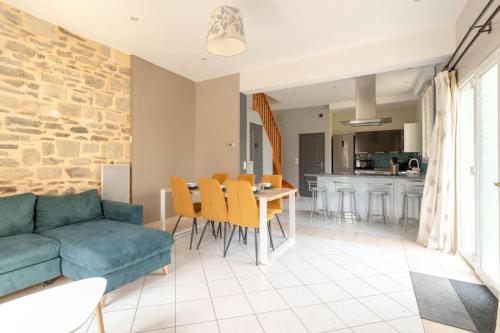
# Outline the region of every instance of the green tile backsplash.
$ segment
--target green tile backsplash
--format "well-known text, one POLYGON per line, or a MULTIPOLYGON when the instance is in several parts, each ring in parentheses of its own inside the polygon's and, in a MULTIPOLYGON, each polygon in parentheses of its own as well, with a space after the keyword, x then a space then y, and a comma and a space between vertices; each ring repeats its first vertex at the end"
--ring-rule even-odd
POLYGON ((390 168, 390 161, 392 157, 396 157, 400 162, 405 162, 409 159, 414 157, 418 159, 420 164, 421 172, 426 172, 427 168, 427 163, 423 163, 420 154, 416 153, 373 153, 371 154, 356 154, 356 159, 372 159, 374 164, 374 168, 390 168))

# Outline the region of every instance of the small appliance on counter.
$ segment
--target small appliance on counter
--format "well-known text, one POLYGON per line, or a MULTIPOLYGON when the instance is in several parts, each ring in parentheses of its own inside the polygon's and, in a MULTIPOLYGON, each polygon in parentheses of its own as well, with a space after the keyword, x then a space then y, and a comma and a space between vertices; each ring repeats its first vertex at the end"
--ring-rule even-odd
POLYGON ((374 169, 374 161, 371 159, 356 159, 355 164, 355 169, 360 170, 374 169))
POLYGON ((398 175, 399 169, 399 163, 397 158, 396 157, 392 157, 390 161, 391 171, 391 175, 398 175))

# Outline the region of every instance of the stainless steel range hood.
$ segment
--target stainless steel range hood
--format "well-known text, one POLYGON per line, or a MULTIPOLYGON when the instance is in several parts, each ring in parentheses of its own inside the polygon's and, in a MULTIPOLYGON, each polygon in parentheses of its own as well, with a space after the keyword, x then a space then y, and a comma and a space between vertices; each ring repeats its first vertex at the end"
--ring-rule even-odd
POLYGON ((354 127, 375 126, 379 126, 388 120, 376 117, 376 79, 375 75, 369 75, 356 78, 355 105, 355 113, 356 119, 349 122, 350 125, 354 127))

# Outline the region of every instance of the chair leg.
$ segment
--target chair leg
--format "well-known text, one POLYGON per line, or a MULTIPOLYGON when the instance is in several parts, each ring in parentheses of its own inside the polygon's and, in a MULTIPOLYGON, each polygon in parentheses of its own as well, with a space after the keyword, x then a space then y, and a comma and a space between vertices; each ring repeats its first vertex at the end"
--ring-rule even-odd
POLYGON ((256 262, 257 267, 259 262, 258 249, 258 230, 256 227, 254 231, 255 235, 255 250, 256 262))
POLYGON ((221 238, 222 238, 222 226, 220 221, 218 224, 218 225, 216 233, 216 237, 217 236, 221 238))
POLYGON ((190 248, 189 247, 190 251, 192 248, 193 238, 195 233, 194 229, 195 231, 195 226, 196 220, 194 217, 193 219, 191 231, 190 248))
POLYGON ((226 240, 226 235, 227 223, 224 223, 224 225, 223 230, 224 228, 223 235, 223 256, 225 257, 226 240))
POLYGON ((96 310, 95 310, 99 333, 104 333, 105 331, 103 318, 101 302, 99 302, 96 307, 96 310))
POLYGON ((172 236, 174 236, 175 232, 176 231, 179 224, 180 220, 182 216, 179 216, 172 232, 172 236))
POLYGON ((280 221, 279 216, 277 213, 275 216, 277 220, 283 236, 286 240, 286 236, 284 230, 280 221))
POLYGON ((228 238, 228 242, 226 248, 224 250, 224 255, 223 255, 225 258, 228 251, 230 244, 234 235, 236 229, 236 225, 233 226, 229 239, 228 238))
POLYGON ((248 227, 245 227, 244 238, 244 244, 247 245, 248 237, 247 239, 248 235, 248 227))
POLYGON ((214 221, 210 221, 211 226, 212 230, 212 233, 215 239, 217 239, 217 235, 216 234, 214 221))
POLYGON ((267 223, 268 227, 268 236, 269 234, 270 245, 273 251, 274 251, 274 246, 272 236, 271 223, 270 219, 267 223))
POLYGON ((200 236, 200 238, 197 245, 196 249, 199 249, 199 247, 201 243, 207 228, 211 221, 207 221, 207 222, 204 227, 200 236))
POLYGON ((194 219, 195 232, 197 235, 198 231, 197 220, 195 217, 194 219))

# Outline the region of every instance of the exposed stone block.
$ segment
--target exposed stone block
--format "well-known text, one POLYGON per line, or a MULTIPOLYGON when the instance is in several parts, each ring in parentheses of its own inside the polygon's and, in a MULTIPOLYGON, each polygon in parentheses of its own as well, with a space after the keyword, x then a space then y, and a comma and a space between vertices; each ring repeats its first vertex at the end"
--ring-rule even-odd
POLYGON ((107 146, 107 154, 109 158, 114 159, 118 159, 122 157, 123 155, 123 144, 121 143, 109 143, 107 146))
POLYGON ((42 180, 49 179, 57 179, 61 177, 62 175, 62 169, 57 167, 42 167, 37 170, 37 177, 42 180))
POLYGON ((77 157, 79 156, 80 148, 80 143, 78 142, 69 141, 61 140, 57 140, 56 143, 56 151, 58 156, 63 157, 77 157))
POLYGON ((67 173, 69 177, 74 178, 88 178, 92 176, 92 172, 89 168, 75 167, 73 168, 66 168, 65 171, 67 173))
POLYGON ((40 154, 38 150, 31 148, 27 148, 29 149, 24 149, 22 152, 22 160, 24 165, 29 166, 40 163, 40 154))
POLYGON ((18 52, 28 57, 34 57, 36 53, 35 50, 22 44, 15 41, 7 41, 5 44, 5 48, 6 48, 15 52, 18 52))

